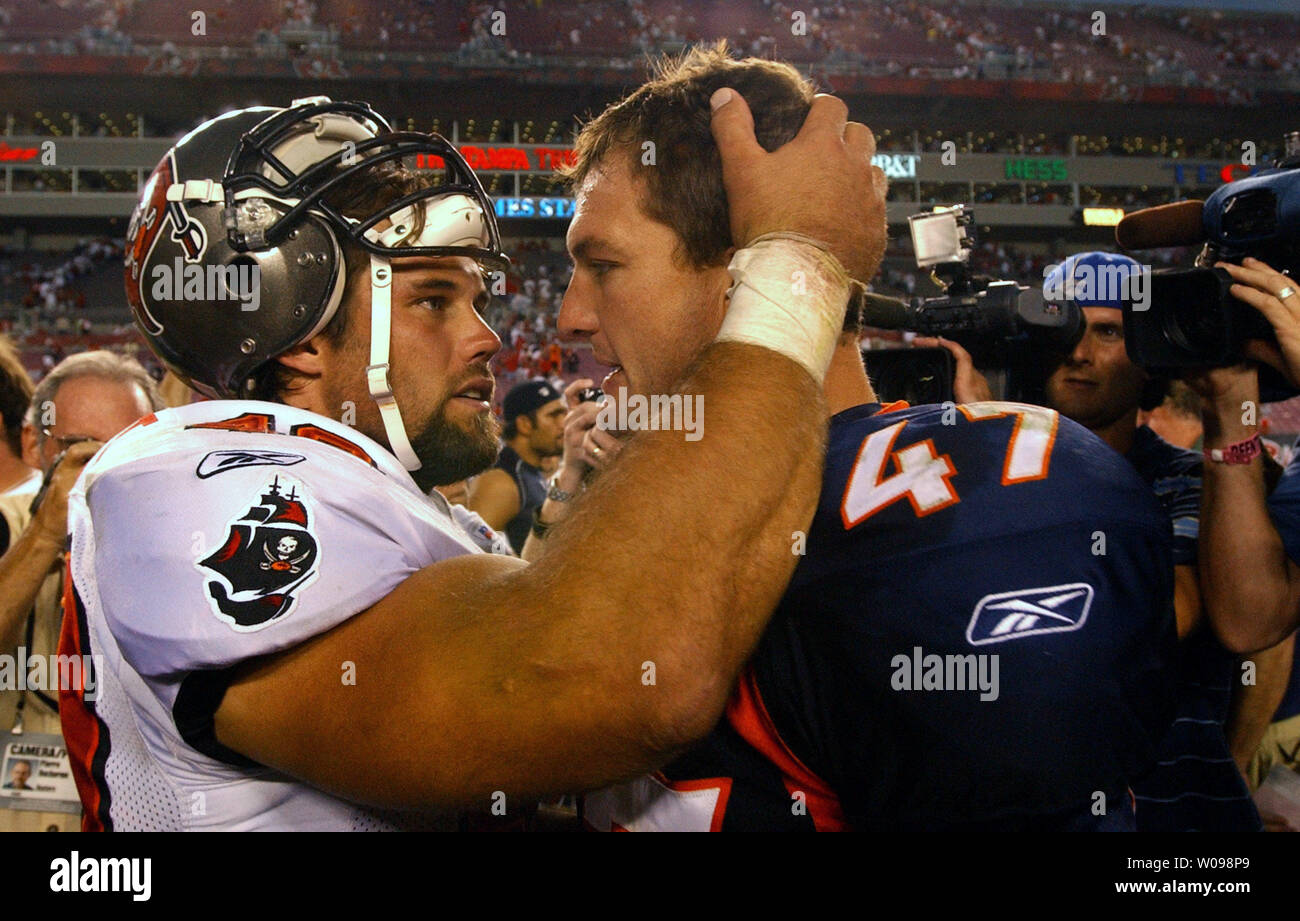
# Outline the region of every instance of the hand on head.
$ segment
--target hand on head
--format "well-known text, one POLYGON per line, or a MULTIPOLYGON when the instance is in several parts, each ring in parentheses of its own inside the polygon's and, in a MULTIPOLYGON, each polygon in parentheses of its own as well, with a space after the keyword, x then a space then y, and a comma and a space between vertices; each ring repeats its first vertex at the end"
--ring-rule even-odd
POLYGON ((886 239, 885 201, 886 181, 883 171, 870 163, 875 151, 875 138, 865 125, 847 121, 847 106, 835 96, 817 95, 798 136, 775 151, 767 153, 755 138, 753 116, 745 100, 734 90, 723 88, 713 95, 712 131, 721 156, 733 241, 740 248, 766 233, 783 232, 802 234, 824 243, 850 276, 864 283, 875 275, 883 255, 886 239))

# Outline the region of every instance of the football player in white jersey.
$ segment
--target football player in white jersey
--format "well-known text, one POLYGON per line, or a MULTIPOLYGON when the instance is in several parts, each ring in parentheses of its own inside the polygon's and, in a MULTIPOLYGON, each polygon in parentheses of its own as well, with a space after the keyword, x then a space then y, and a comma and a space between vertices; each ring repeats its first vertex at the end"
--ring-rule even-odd
POLYGON ((852 285, 873 275, 884 248, 884 174, 869 165, 875 142, 835 98, 819 98, 798 138, 773 154, 756 145, 747 103, 726 89, 713 102, 736 242, 731 310, 716 340, 677 385, 707 403, 710 437, 691 442, 670 431, 645 431, 624 449, 617 476, 603 477, 533 565, 487 551, 500 545, 479 518, 425 493, 487 467, 497 447, 488 360, 501 344, 478 313, 487 300, 484 272, 505 267, 490 201, 458 152, 438 136, 394 131, 368 106, 319 98, 226 114, 195 129, 166 154, 145 188, 129 229, 125 284, 137 323, 157 355, 186 382, 216 400, 149 415, 107 444, 69 495, 71 542, 61 653, 82 656, 81 687, 61 693, 63 725, 89 829, 383 828, 419 826, 461 808, 518 807, 541 793, 590 788, 655 767, 710 729, 794 567, 788 535, 808 524, 818 492, 826 414, 821 385, 852 285), (594 561, 602 568, 598 589, 586 578, 594 561), (846 201, 863 220, 841 221, 846 201))

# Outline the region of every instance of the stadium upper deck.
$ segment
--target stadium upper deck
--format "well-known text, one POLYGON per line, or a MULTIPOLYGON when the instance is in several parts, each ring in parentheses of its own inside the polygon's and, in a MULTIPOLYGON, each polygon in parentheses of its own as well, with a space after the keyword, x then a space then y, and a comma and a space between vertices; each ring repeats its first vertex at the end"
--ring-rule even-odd
POLYGON ((725 37, 746 53, 777 56, 825 70, 983 79, 1006 78, 1109 84, 1122 94, 1147 83, 1241 89, 1295 85, 1300 78, 1300 17, 1294 14, 1234 13, 1230 21, 1217 12, 1114 6, 1099 30, 1094 13, 1077 5, 905 0, 882 3, 787 3, 770 0, 593 0, 575 5, 543 0, 504 0, 494 3, 458 3, 447 0, 393 0, 375 5, 357 0, 213 0, 198 11, 164 0, 8 0, 0 6, 0 46, 10 53, 149 56, 155 68, 194 74, 200 61, 249 55, 270 70, 279 57, 305 57, 322 77, 400 59, 445 57, 536 66, 543 60, 598 59, 614 66, 634 66, 648 53, 679 50, 688 43, 725 37))

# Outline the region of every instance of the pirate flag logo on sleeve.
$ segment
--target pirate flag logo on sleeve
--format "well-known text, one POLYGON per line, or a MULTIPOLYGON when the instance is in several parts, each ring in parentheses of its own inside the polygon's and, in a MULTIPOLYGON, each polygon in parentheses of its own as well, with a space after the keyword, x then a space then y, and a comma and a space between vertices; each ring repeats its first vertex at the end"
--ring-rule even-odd
POLYGON ((215 615, 237 631, 244 632, 258 630, 287 615, 295 604, 295 593, 309 584, 316 574, 319 552, 317 541, 309 531, 310 523, 301 484, 282 486, 278 475, 245 514, 231 521, 223 547, 195 564, 200 570, 215 574, 215 578, 209 578, 206 587, 215 615))

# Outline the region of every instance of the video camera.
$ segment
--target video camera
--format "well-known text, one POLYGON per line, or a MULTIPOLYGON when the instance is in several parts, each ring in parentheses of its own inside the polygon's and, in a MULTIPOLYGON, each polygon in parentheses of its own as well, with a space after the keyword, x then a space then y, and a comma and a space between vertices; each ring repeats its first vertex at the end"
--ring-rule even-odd
MULTIPOLYGON (((1124 323, 1127 353, 1133 362, 1155 372, 1230 365, 1241 360, 1243 342, 1252 339, 1277 341, 1273 329, 1260 312, 1229 294, 1233 281, 1226 271, 1212 267, 1217 261, 1239 263, 1246 257, 1254 257, 1293 277, 1300 275, 1300 131, 1285 136, 1285 155, 1276 166, 1246 178, 1223 185, 1204 201, 1190 200, 1138 211, 1124 217, 1116 228, 1117 243, 1126 251, 1204 243, 1194 268, 1152 272, 1149 305, 1126 303, 1124 323)), ((1270 382, 1276 386, 1282 379, 1278 376, 1270 382)))
MULTIPOLYGON (((941 336, 957 342, 970 352, 976 366, 1006 371, 1006 399, 1040 403, 1045 371, 1080 340, 1085 325, 1081 311, 1071 302, 1045 302, 1041 289, 970 273, 973 214, 963 205, 933 207, 908 218, 918 268, 931 269, 931 278, 944 290, 940 297, 916 297, 908 301, 867 294, 862 319, 866 326, 910 331, 929 336, 941 336)), ((863 353, 882 399, 907 399, 914 402, 940 402, 952 398, 952 366, 946 350, 913 350, 879 349, 863 353), (929 386, 916 390, 915 382, 944 382, 944 387, 929 386)))

